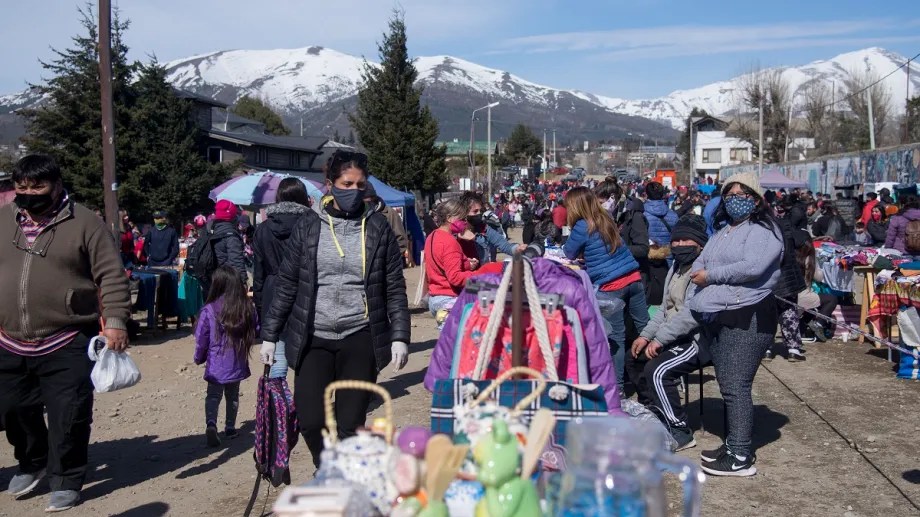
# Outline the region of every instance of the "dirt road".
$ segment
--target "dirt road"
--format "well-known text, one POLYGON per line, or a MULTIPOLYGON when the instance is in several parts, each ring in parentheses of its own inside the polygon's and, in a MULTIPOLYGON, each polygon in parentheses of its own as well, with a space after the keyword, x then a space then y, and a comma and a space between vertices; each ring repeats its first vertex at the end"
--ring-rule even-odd
MULTIPOLYGON (((779 358, 760 369, 755 382, 757 477, 746 479, 708 479, 705 485, 703 515, 890 516, 920 515, 920 469, 916 443, 920 422, 915 416, 920 384, 897 380, 882 355, 854 343, 831 342, 808 346, 808 362, 793 364, 779 358)), ((241 515, 255 478, 251 452, 256 379, 252 377, 241 386, 241 436, 216 450, 204 447, 204 383, 201 368, 192 364, 193 341, 188 327, 143 338, 131 351, 143 374, 143 382, 130 390, 96 396, 92 444, 90 448, 91 473, 83 494, 86 502, 66 514, 77 516, 241 515)), ((397 426, 428 423, 429 396, 420 384, 438 333, 428 313, 413 314, 413 340, 409 365, 398 377, 386 370, 379 380, 395 398, 397 426)), ((700 449, 716 447, 722 434, 722 405, 710 368, 704 373, 703 422, 707 431, 696 435, 700 446, 683 454, 696 459, 700 449)), ((36 495, 20 502, 0 493, 0 515, 41 515, 47 499, 46 483, 36 495)), ((313 471, 308 451, 300 444, 292 456, 293 479, 306 481, 313 471)), ((0 439, 0 487, 16 472, 10 446, 0 439)), ((700 426, 696 379, 692 377, 690 414, 695 428, 700 426)), ((406 272, 413 293, 418 268, 406 272)), ((674 484, 668 496, 675 506, 680 501, 674 484)), ((261 371, 253 360, 253 372, 261 371)))

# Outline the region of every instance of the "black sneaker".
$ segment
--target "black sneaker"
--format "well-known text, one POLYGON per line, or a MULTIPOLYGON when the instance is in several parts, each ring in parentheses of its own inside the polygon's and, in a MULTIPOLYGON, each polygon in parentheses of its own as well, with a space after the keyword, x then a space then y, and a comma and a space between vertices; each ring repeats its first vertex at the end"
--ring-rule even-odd
POLYGON ((794 348, 787 351, 787 360, 791 362, 802 362, 806 360, 806 357, 802 350, 794 348))
POLYGON ((234 439, 238 437, 239 436, 239 432, 238 430, 234 428, 228 427, 229 428, 225 428, 224 435, 226 438, 230 439, 234 439))
POLYGON ((670 432, 677 444, 677 446, 674 452, 678 452, 690 448, 695 447, 697 444, 694 438, 693 432, 689 427, 683 426, 674 426, 670 428, 670 432))
POLYGON ((774 352, 771 350, 767 350, 764 355, 763 360, 766 362, 772 362, 775 356, 774 352))
POLYGON ((827 338, 824 327, 816 321, 812 321, 808 323, 809 330, 810 328, 818 341, 822 342, 826 342, 827 338))
POLYGON ((703 462, 711 462, 715 461, 726 452, 727 446, 723 443, 719 448, 712 450, 705 450, 700 452, 700 457, 703 462))
POLYGON ((220 447, 221 443, 216 426, 208 426, 206 429, 206 441, 208 447, 220 447))
POLYGON ((755 465, 756 457, 752 454, 744 459, 741 459, 726 448, 725 452, 718 458, 714 461, 702 463, 701 468, 705 473, 715 476, 748 477, 755 475, 757 471, 755 465))

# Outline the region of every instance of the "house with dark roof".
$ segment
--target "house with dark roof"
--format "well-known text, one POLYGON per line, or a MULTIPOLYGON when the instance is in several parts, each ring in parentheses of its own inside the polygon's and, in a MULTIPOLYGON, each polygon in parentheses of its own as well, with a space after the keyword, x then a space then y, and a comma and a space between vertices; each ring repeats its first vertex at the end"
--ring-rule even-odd
POLYGON ((292 173, 321 171, 325 161, 320 159, 325 151, 324 146, 329 139, 324 137, 306 136, 279 136, 266 134, 262 123, 236 115, 228 110, 228 105, 204 96, 181 90, 176 90, 176 95, 191 102, 193 106, 193 118, 202 135, 201 144, 202 152, 211 163, 239 163, 241 170, 285 170, 292 173))

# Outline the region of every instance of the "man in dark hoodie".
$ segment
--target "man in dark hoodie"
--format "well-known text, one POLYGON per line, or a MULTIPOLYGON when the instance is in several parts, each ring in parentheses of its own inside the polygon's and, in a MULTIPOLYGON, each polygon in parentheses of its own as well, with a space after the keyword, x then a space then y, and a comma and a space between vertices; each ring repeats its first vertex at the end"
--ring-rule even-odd
POLYGON ((170 266, 174 265, 179 253, 179 249, 178 234, 174 228, 168 225, 167 214, 163 211, 157 211, 153 213, 154 227, 149 230, 145 236, 144 241, 144 253, 148 259, 148 265, 152 267, 161 266, 170 266))
MULTIPOLYGON (((296 224, 310 208, 311 202, 303 183, 298 178, 284 178, 279 185, 275 203, 266 209, 267 220, 257 226, 253 242, 253 260, 254 264, 253 287, 253 298, 261 321, 264 321, 268 310, 271 306, 275 289, 275 282, 282 262, 287 253, 287 242, 296 224)), ((270 378, 286 377, 288 365, 286 360, 284 342, 288 340, 288 336, 282 332, 281 345, 274 348, 275 359, 270 371, 270 378)))

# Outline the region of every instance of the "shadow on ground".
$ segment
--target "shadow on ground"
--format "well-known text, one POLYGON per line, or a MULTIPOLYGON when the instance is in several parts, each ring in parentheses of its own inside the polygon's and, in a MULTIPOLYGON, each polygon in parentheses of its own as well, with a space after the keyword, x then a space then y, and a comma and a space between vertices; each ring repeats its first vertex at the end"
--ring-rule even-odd
MULTIPOLYGON (((177 473, 175 479, 185 479, 212 471, 233 458, 252 450, 254 422, 250 421, 242 425, 239 436, 232 440, 224 440, 220 448, 206 448, 204 433, 158 441, 156 435, 121 439, 91 444, 89 451, 91 466, 96 466, 95 470, 89 474, 83 496, 85 500, 100 498, 120 489, 127 488, 181 469, 200 459, 211 457, 210 461, 190 467, 177 473)), ((158 515, 153 507, 147 508, 143 506, 132 510, 139 513, 126 513, 122 515, 158 515)), ((154 505, 163 503, 150 503, 154 505)))
POLYGON ((167 515, 169 512, 169 505, 162 502, 154 502, 141 505, 131 509, 115 514, 111 514, 111 517, 158 517, 167 515))
MULTIPOLYGON (((705 399, 691 401, 687 408, 688 422, 691 428, 697 430, 702 429, 724 440, 726 436, 724 407, 722 398, 703 398, 705 399)), ((752 443, 754 450, 777 441, 781 438, 781 428, 790 422, 789 417, 766 406, 754 404, 754 421, 752 443)))

